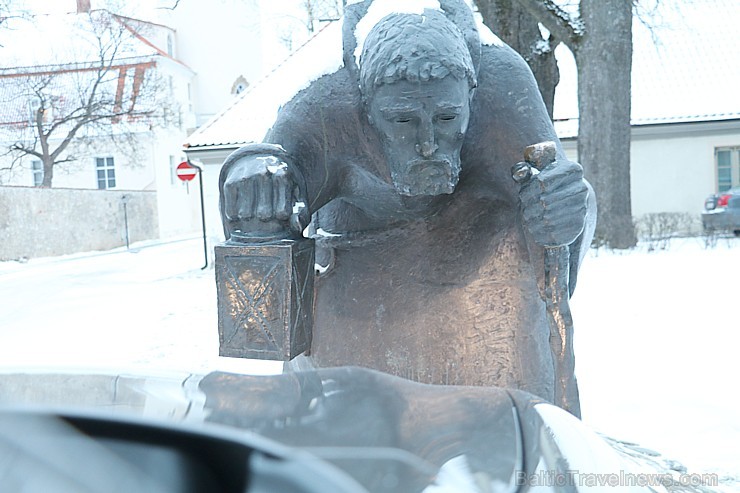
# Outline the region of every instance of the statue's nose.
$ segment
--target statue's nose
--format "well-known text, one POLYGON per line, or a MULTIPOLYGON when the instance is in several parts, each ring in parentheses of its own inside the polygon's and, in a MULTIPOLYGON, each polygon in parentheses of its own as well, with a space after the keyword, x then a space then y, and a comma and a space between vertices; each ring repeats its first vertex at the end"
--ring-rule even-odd
POLYGON ((418 153, 423 157, 427 159, 432 157, 438 148, 438 146, 433 142, 426 141, 420 144, 416 144, 415 148, 417 153, 418 153))
POLYGON ((418 142, 415 146, 416 152, 426 159, 431 158, 437 150, 438 148, 435 142, 435 131, 433 122, 431 118, 425 118, 421 118, 420 126, 418 130, 417 141, 418 142))

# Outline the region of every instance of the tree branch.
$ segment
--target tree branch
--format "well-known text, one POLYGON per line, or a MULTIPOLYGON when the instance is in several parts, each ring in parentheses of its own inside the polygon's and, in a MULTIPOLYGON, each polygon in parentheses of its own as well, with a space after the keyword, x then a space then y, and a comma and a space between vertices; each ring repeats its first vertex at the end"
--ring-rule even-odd
POLYGON ((550 31, 554 37, 563 42, 573 50, 577 49, 584 31, 581 18, 574 18, 567 12, 561 8, 552 0, 515 0, 550 31))
POLYGON ((178 6, 180 2, 180 0, 175 0, 173 5, 171 7, 165 6, 157 7, 160 9, 171 10, 175 10, 178 6))
POLYGON ((55 166, 64 163, 76 161, 76 157, 72 156, 68 156, 63 159, 56 160, 54 163, 55 166))
POLYGON ((22 144, 17 142, 9 146, 9 151, 18 153, 23 154, 31 155, 39 158, 40 159, 43 157, 41 153, 33 148, 28 147, 22 144))

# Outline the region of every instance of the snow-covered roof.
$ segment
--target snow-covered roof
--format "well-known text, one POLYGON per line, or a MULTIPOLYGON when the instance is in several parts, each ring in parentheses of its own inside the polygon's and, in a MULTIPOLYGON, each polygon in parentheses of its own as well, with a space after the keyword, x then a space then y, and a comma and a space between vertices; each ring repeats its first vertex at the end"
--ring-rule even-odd
POLYGON ((342 27, 340 22, 330 22, 262 79, 258 81, 234 99, 233 103, 194 132, 187 140, 185 147, 217 146, 236 145, 248 142, 261 141, 273 123, 280 108, 315 79, 338 70, 342 64, 342 27))
POLYGON ((166 27, 113 14, 105 10, 95 10, 87 14, 66 14, 36 15, 29 19, 8 19, 5 29, 0 30, 0 57, 3 61, 3 66, 0 70, 0 74, 51 70, 55 67, 68 68, 71 63, 78 66, 97 62, 99 58, 100 44, 116 45, 117 52, 115 58, 123 63, 158 56, 168 57, 165 43, 166 37, 160 36, 163 30, 173 31, 166 27), (110 39, 120 31, 120 42, 110 39))
POLYGON ((652 43, 651 33, 640 22, 635 32, 635 47, 634 63, 639 78, 633 78, 632 120, 635 124, 652 123, 667 123, 677 121, 717 120, 740 117, 740 27, 740 4, 735 0, 714 0, 714 2, 676 2, 673 8, 666 8, 663 15, 663 25, 655 28, 658 43, 652 43))
MULTIPOLYGON (((700 2, 670 0, 658 2, 652 12, 640 12, 640 17, 635 17, 633 29, 632 112, 632 125, 728 120, 740 118, 740 65, 737 61, 740 50, 740 3, 735 0, 708 0, 700 2)), ((229 147, 260 140, 273 122, 279 108, 301 88, 331 67, 338 68, 341 64, 341 26, 332 22, 263 79, 243 93, 234 103, 192 134, 185 144, 187 148, 222 146, 229 147)), ((576 70, 572 54, 561 45, 556 51, 561 72, 561 80, 556 94, 555 111, 556 129, 561 138, 576 137, 578 116, 576 70)), ((489 39, 488 33, 483 32, 481 38, 489 39)), ((430 2, 419 0, 425 6, 430 2)))

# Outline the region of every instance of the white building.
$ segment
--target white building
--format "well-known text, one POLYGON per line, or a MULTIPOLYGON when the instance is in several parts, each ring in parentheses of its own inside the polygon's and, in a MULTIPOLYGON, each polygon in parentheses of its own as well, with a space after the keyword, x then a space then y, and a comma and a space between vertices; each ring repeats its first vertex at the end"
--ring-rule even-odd
POLYGON ((3 149, 0 153, 0 185, 35 187, 41 184, 44 173, 40 156, 33 154, 42 150, 35 118, 38 108, 43 107, 42 132, 50 135, 47 143, 51 150, 59 148, 78 122, 75 116, 88 110, 117 117, 100 119, 102 126, 86 125, 80 128, 68 146, 56 157, 61 163, 54 166, 52 186, 56 188, 91 189, 123 191, 157 191, 156 220, 160 237, 196 231, 199 224, 198 195, 174 177, 174 168, 184 157, 179 147, 187 129, 196 126, 188 89, 195 74, 188 66, 174 56, 173 45, 175 32, 168 27, 112 14, 106 11, 88 11, 82 1, 79 12, 67 14, 40 15, 30 20, 19 20, 2 32, 0 55, 9 62, 0 71, 0 139, 3 149), (25 146, 31 153, 8 153, 13 146, 25 146), (158 118, 148 116, 153 108, 158 118), (117 137, 118 145, 112 142, 110 135, 117 137))

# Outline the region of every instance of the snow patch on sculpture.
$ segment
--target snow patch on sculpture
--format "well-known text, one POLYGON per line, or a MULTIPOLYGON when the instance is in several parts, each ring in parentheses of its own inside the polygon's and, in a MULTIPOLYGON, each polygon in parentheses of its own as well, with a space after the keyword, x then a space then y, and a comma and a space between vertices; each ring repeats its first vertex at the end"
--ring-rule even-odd
POLYGON ((485 46, 496 46, 501 47, 506 46, 501 39, 492 32, 482 21, 479 16, 476 16, 476 28, 477 28, 481 44, 485 46))

